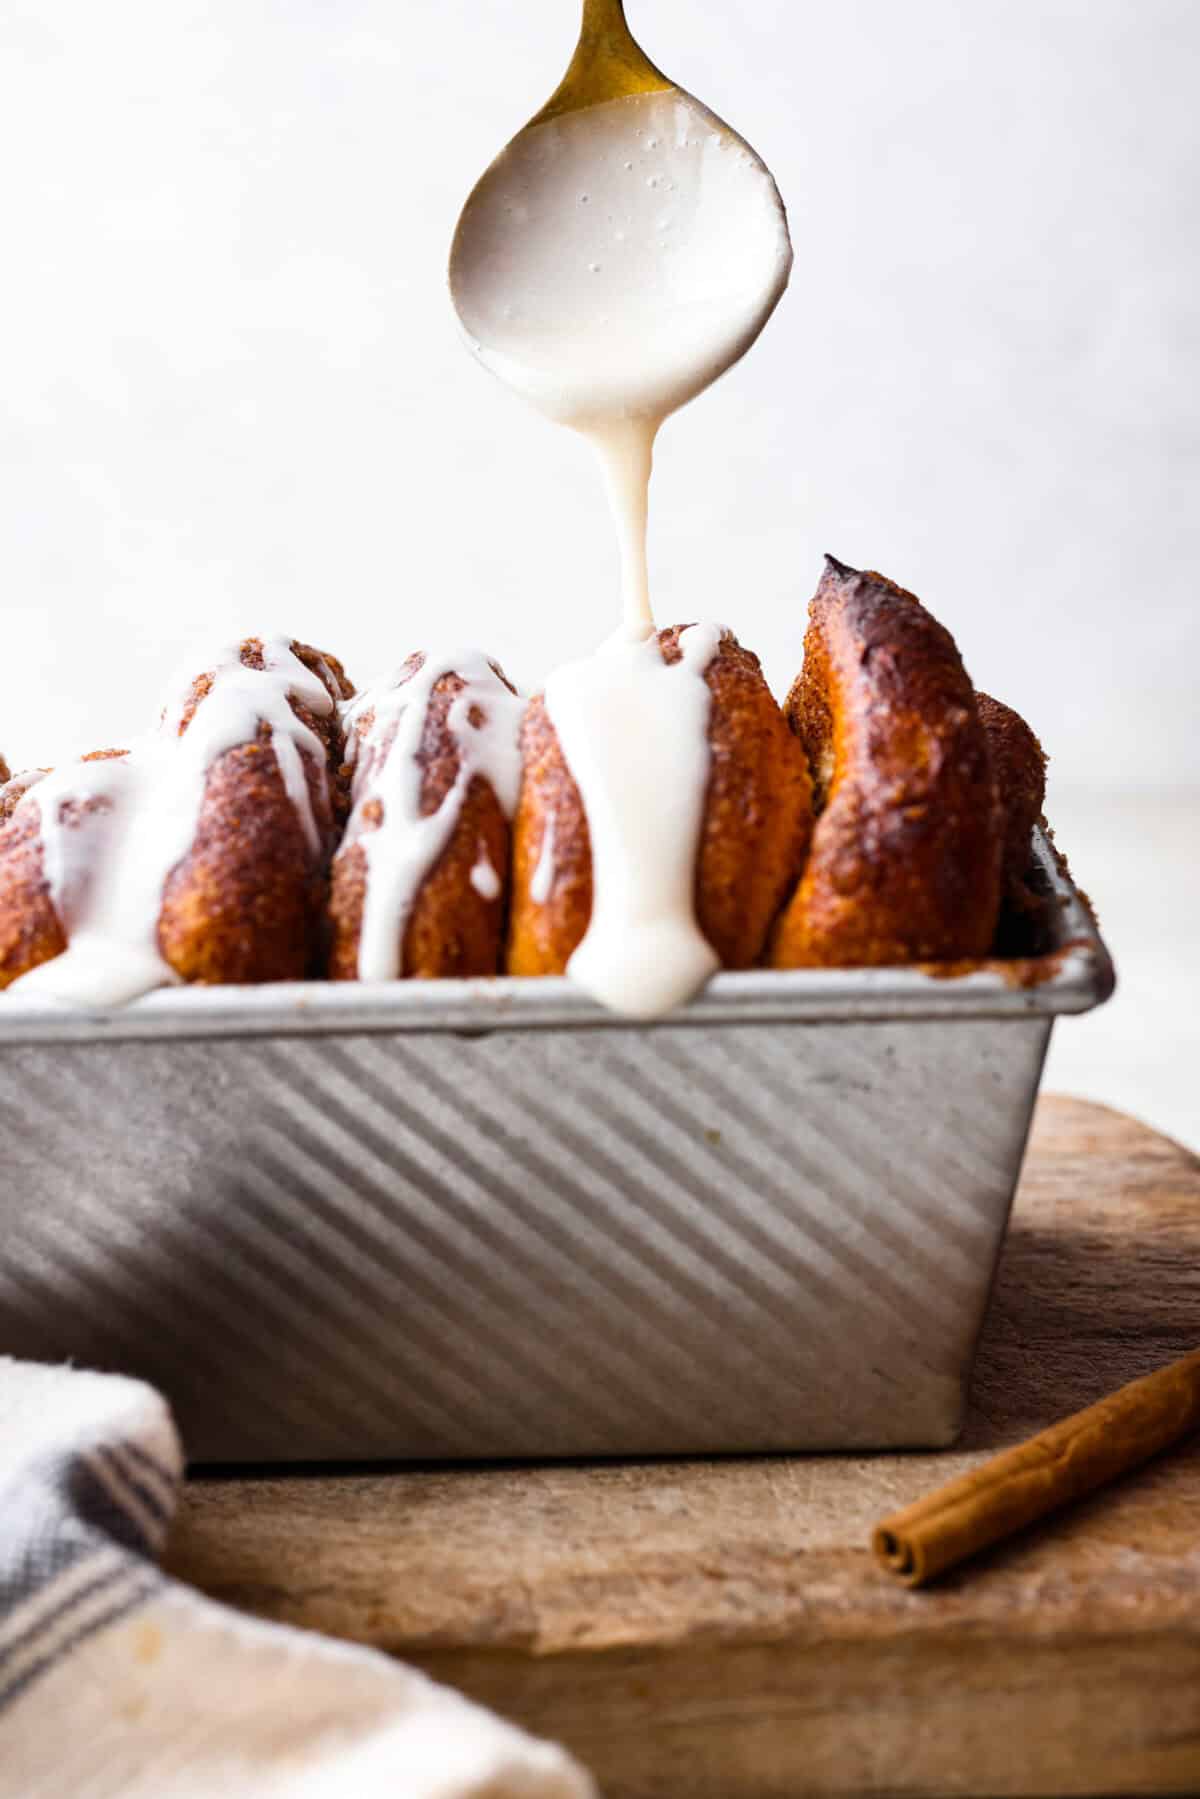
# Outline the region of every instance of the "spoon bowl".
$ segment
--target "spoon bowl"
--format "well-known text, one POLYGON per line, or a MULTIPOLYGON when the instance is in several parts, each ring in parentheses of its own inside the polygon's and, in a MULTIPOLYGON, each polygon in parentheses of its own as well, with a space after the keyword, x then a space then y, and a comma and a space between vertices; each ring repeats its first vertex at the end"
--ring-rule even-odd
POLYGON ((622 0, 584 0, 581 36, 563 80, 545 105, 489 166, 466 202, 451 246, 450 294, 468 344, 485 365, 552 418, 587 429, 611 415, 661 418, 685 403, 739 358, 759 334, 786 285, 792 257, 782 200, 763 161, 727 124, 661 73, 636 43, 625 21, 622 0))
POLYGON ((733 130, 651 64, 628 30, 621 0, 584 0, 581 36, 563 80, 545 105, 490 165, 466 202, 451 246, 450 294, 467 344, 485 367, 551 418, 589 435, 602 461, 618 536, 626 628, 641 637, 653 629, 646 560, 647 497, 655 436, 662 421, 722 375, 753 344, 784 290, 792 263, 783 203, 766 165, 733 130))

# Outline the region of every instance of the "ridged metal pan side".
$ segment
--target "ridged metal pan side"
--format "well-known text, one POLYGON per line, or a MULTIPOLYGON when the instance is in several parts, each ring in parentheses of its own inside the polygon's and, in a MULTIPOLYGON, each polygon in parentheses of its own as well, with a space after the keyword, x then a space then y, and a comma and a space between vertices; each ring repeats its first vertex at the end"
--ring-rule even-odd
POLYGON ((943 1444, 954 1437, 1052 1020, 1032 1018, 675 1028, 406 1034, 26 1048, 0 1055, 0 1351, 138 1373, 169 1396, 192 1457, 203 1461, 519 1457, 874 1448, 943 1444))
MULTIPOLYGON (((160 990, 122 1009, 88 1011, 0 995, 0 1047, 39 1044, 422 1032, 475 1033, 549 1028, 612 1029, 618 1022, 565 978, 526 980, 498 977, 467 981, 402 981, 373 985, 311 983, 160 990)), ((1090 910, 1046 836, 1038 832, 1033 843, 1035 869, 1058 904, 1049 947, 1041 956, 960 966, 779 971, 763 970, 718 974, 692 1002, 647 1028, 762 1022, 847 1022, 896 1019, 1046 1017, 1087 1011, 1107 999, 1114 985, 1113 966, 1090 910)))

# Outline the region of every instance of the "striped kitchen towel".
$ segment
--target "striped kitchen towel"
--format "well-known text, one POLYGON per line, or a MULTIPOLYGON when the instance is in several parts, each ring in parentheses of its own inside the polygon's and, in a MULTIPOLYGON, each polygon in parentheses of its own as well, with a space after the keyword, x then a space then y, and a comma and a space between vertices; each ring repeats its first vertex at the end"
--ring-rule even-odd
POLYGON ((174 1508, 184 1463, 166 1403, 137 1380, 0 1359, 0 1799, 208 1799, 227 1793, 254 1799, 375 1799, 586 1799, 595 1789, 559 1748, 543 1744, 380 1654, 238 1615, 162 1575, 156 1563, 174 1508))

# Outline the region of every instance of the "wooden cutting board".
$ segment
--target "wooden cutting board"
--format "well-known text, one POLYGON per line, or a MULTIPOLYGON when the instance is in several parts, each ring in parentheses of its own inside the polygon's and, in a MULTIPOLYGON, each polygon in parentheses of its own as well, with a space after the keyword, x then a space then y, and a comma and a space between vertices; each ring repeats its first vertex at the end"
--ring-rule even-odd
POLYGON ((594 1771, 609 1799, 723 1799, 810 1794, 1131 1794, 1200 1792, 1200 1439, 924 1592, 910 1593, 877 1572, 866 1547, 875 1518, 1135 1376, 1200 1344, 1200 1160, 1136 1122, 1082 1101, 1042 1101, 976 1371, 970 1417, 960 1446, 942 1454, 737 1459, 198 1479, 189 1485, 168 1564, 178 1575, 241 1608, 375 1646, 415 1663, 538 1732, 564 1740, 594 1771))

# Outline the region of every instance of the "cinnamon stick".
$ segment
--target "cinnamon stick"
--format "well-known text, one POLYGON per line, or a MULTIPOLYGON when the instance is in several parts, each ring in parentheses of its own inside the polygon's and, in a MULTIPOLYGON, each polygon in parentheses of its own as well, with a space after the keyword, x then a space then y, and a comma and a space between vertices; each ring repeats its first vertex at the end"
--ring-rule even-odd
POLYGON ((1200 1350, 1127 1385, 1087 1409, 1069 1417, 882 1521, 873 1532, 872 1547, 882 1566, 911 1587, 922 1585, 956 1564, 1135 1467, 1200 1426, 1200 1350))

